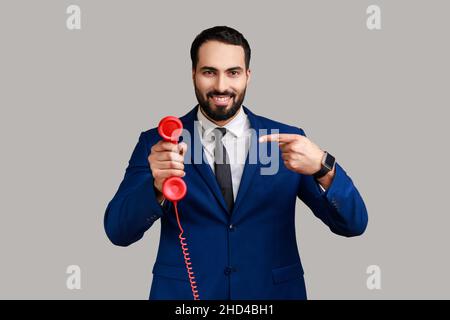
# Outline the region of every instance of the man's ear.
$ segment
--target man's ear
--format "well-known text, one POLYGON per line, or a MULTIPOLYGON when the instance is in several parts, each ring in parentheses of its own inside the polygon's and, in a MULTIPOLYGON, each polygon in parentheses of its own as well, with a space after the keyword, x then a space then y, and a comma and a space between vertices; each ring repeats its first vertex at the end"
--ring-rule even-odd
POLYGON ((195 78, 195 72, 196 72, 194 68, 192 68, 192 79, 194 82, 195 78))

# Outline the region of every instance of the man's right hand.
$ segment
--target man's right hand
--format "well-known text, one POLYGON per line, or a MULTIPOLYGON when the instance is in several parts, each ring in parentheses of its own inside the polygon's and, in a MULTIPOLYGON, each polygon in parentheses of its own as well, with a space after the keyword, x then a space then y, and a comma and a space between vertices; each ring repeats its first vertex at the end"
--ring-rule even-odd
POLYGON ((185 174, 184 169, 184 156, 187 150, 187 145, 183 142, 176 144, 167 141, 161 140, 152 147, 148 159, 154 180, 154 186, 157 192, 157 199, 160 203, 164 198, 162 191, 162 186, 165 179, 173 176, 184 177, 185 174))

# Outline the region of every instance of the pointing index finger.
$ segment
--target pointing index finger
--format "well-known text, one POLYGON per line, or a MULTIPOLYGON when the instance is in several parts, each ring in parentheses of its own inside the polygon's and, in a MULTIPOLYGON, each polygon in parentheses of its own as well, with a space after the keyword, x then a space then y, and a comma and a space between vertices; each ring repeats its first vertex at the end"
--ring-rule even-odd
POLYGON ((268 142, 275 141, 281 143, 288 143, 297 139, 298 134, 268 134, 270 135, 265 135, 260 137, 259 140, 260 143, 264 142, 268 142))

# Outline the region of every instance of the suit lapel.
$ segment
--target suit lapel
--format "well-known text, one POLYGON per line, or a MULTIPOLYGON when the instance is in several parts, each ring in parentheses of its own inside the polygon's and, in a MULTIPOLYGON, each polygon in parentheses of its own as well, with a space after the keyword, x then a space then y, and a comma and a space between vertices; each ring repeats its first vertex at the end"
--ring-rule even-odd
POLYGON ((243 108, 248 117, 252 131, 251 140, 249 150, 247 156, 238 192, 232 213, 232 217, 233 221, 236 221, 239 208, 245 198, 245 196, 248 191, 255 174, 260 169, 261 165, 259 157, 259 150, 260 146, 258 140, 259 136, 260 126, 259 122, 256 116, 249 110, 243 106, 243 108))

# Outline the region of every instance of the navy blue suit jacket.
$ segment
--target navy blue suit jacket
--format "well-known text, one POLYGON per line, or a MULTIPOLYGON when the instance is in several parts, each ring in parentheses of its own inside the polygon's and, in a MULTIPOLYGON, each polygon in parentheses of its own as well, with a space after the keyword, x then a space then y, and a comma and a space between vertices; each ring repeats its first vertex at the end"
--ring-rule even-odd
MULTIPOLYGON (((247 159, 233 211, 229 214, 213 172, 208 163, 195 164, 193 160, 185 164, 187 195, 178 205, 181 221, 198 287, 200 299, 307 299, 302 266, 296 242, 295 219, 296 199, 300 199, 336 234, 349 237, 362 234, 367 226, 368 217, 365 205, 353 182, 337 162, 334 180, 326 192, 322 191, 312 176, 304 175, 288 170, 280 159, 278 172, 274 175, 262 175, 260 169, 267 165, 259 161, 253 163, 247 159)), ((150 299, 193 299, 192 293, 178 237, 179 231, 172 203, 168 202, 162 206, 156 200, 148 157, 152 146, 160 140, 157 128, 141 133, 118 191, 108 205, 105 213, 104 224, 107 236, 116 245, 127 246, 139 240, 155 221, 160 220, 161 228, 159 248, 153 270, 153 279, 150 292, 150 299)), ((258 133, 260 129, 278 129, 280 133, 305 134, 302 129, 284 124, 256 115, 244 107, 252 128, 258 133)), ((194 134, 197 106, 181 119, 184 126, 200 145, 198 134, 194 134)), ((256 136, 252 140, 250 148, 260 148, 256 136)), ((187 157, 192 157, 193 153, 188 145, 187 157)))

